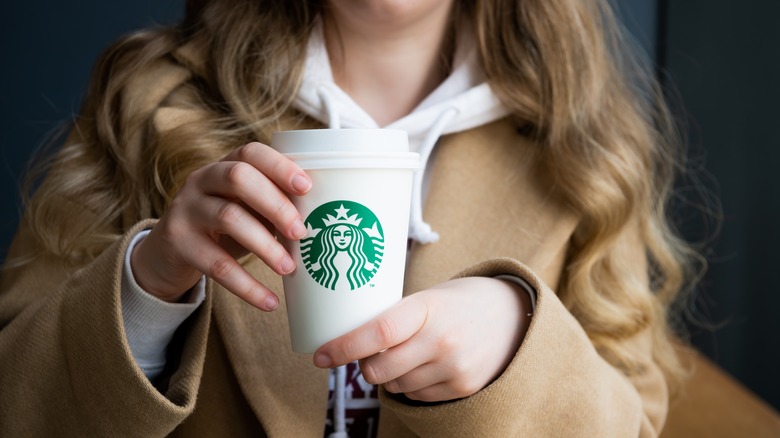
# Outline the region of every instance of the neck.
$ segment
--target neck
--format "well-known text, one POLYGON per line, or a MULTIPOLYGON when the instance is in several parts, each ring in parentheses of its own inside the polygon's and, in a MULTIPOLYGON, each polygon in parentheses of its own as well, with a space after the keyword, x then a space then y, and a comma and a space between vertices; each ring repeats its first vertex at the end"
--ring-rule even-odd
POLYGON ((448 72, 443 54, 449 51, 446 43, 451 2, 442 2, 422 16, 414 18, 377 14, 378 11, 342 10, 334 6, 325 15, 325 39, 335 82, 382 127, 408 114, 442 82, 448 72))

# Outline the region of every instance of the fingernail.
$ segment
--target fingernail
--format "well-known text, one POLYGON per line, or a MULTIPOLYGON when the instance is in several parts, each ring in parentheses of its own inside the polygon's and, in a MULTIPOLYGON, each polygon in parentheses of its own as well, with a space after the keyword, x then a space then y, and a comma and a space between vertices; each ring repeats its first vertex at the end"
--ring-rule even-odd
POLYGON ((307 230, 303 223, 300 219, 296 219, 292 226, 291 231, 292 236, 297 239, 303 238, 307 234, 307 230))
POLYGON ((304 193, 310 189, 312 184, 310 179, 306 176, 299 174, 294 176, 292 180, 292 184, 293 188, 299 192, 304 193))
POLYGON ((295 264, 291 257, 287 255, 282 259, 281 266, 282 271, 284 274, 288 274, 292 272, 295 268, 295 264))
POLYGON ((274 296, 269 296, 265 298, 264 303, 264 309, 268 311, 272 311, 276 309, 277 308, 279 303, 278 302, 277 298, 274 296))
POLYGON ((314 365, 320 368, 329 368, 331 365, 331 360, 329 356, 327 354, 323 353, 317 353, 314 358, 314 365))

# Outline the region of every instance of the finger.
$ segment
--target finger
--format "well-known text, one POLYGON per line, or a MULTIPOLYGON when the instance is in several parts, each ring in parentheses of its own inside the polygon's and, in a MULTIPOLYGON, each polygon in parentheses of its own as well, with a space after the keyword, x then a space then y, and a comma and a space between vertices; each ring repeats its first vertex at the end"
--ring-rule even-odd
POLYGON ((431 386, 412 392, 406 392, 405 395, 408 399, 425 402, 437 402, 454 400, 466 397, 472 394, 460 395, 455 393, 451 388, 448 383, 438 383, 431 386))
POLYGON ((291 273, 295 268, 295 263, 279 241, 251 214, 239 204, 218 197, 203 197, 201 201, 193 206, 194 210, 193 217, 201 218, 201 226, 211 231, 230 236, 238 244, 255 254, 277 273, 284 275, 291 273))
POLYGON ((190 245, 191 250, 186 252, 185 261, 192 266, 221 285, 226 289, 251 305, 265 311, 271 311, 277 309, 279 301, 275 294, 256 280, 233 258, 213 241, 204 235, 195 234, 190 237, 190 245))
POLYGON ((465 374, 460 370, 442 363, 436 362, 420 367, 401 377, 384 385, 389 392, 399 391, 411 399, 423 401, 439 401, 452 400, 467 397, 476 393, 486 386, 479 379, 475 379, 473 373, 465 374))
POLYGON ((359 359, 366 358, 379 352, 393 347, 409 339, 423 327, 427 318, 427 308, 424 301, 416 299, 412 296, 404 300, 372 320, 349 333, 327 343, 318 349, 314 356, 314 362, 316 366, 323 368, 333 367, 343 365, 359 359))
POLYGON ((272 148, 259 142, 251 142, 231 152, 221 161, 242 161, 250 164, 260 171, 284 191, 292 194, 301 195, 308 192, 312 184, 310 177, 296 164, 291 160, 272 148))
POLYGON ((360 366, 363 377, 369 384, 382 384, 397 379, 435 359, 435 349, 430 348, 430 343, 424 342, 424 338, 419 332, 405 342, 380 353, 365 358, 360 361, 360 366))
POLYGON ((387 382, 383 385, 388 392, 399 394, 400 393, 413 393, 446 381, 442 375, 441 368, 438 364, 428 363, 416 368, 405 374, 387 382))
POLYGON ((198 189, 202 192, 210 195, 239 200, 269 220, 282 234, 292 239, 300 239, 305 235, 306 229, 297 210, 286 195, 270 180, 263 174, 249 164, 238 161, 222 162, 209 166, 200 173, 198 180, 198 189))

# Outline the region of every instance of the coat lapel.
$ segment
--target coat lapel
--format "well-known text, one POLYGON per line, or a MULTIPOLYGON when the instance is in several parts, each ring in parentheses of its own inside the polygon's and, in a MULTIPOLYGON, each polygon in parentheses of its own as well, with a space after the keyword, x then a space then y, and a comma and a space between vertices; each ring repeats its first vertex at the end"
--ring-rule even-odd
POLYGON ((280 306, 275 312, 265 313, 249 305, 217 285, 214 288, 214 304, 215 320, 224 342, 228 357, 244 395, 269 437, 321 436, 323 432, 328 392, 328 371, 319 369, 312 364, 310 356, 291 352, 285 302, 280 278, 255 257, 245 258, 244 266, 255 278, 277 293, 280 299, 280 306))
POLYGON ((418 291, 454 277, 459 272, 489 258, 510 257, 524 263, 538 273, 551 288, 556 288, 569 239, 579 218, 554 197, 552 184, 539 166, 538 146, 519 134, 514 124, 507 118, 476 129, 443 137, 435 150, 433 167, 428 170, 431 182, 424 208, 424 218, 440 236, 440 241, 428 245, 415 244, 408 263, 405 285, 405 294, 418 291))

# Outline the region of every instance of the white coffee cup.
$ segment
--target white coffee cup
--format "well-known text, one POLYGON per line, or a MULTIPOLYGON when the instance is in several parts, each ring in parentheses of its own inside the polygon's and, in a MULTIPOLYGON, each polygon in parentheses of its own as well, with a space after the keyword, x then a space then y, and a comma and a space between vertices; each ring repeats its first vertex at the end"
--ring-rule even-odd
POLYGON ((324 343, 343 335, 369 321, 402 299, 413 172, 419 167, 419 154, 409 152, 408 139, 406 131, 377 129, 320 129, 277 132, 272 137, 271 146, 298 164, 312 178, 313 184, 309 194, 290 198, 301 215, 308 230, 307 236, 299 241, 281 240, 297 264, 295 272, 284 277, 283 281, 293 352, 312 353, 324 343))

